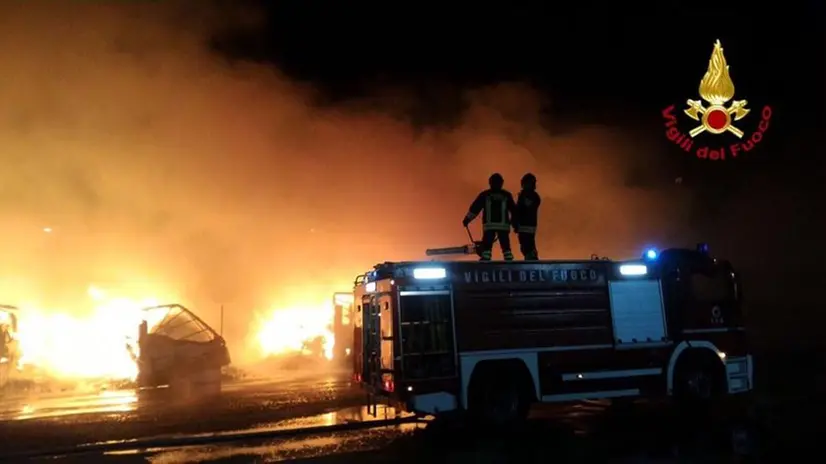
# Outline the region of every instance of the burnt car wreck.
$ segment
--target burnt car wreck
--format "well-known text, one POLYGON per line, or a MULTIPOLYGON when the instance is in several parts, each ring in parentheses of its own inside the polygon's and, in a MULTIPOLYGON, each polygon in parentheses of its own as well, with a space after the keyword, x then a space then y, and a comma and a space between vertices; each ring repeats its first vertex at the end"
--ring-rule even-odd
POLYGON ((18 323, 17 314, 19 311, 18 307, 7 305, 0 305, 0 388, 5 387, 13 374, 21 369, 22 352, 21 354, 17 332, 18 330, 18 323))
POLYGON ((144 308, 136 345, 128 345, 129 350, 138 366, 137 386, 140 392, 148 392, 163 389, 179 397, 208 396, 221 394, 221 370, 231 362, 225 340, 200 318, 184 306, 175 304, 144 308))

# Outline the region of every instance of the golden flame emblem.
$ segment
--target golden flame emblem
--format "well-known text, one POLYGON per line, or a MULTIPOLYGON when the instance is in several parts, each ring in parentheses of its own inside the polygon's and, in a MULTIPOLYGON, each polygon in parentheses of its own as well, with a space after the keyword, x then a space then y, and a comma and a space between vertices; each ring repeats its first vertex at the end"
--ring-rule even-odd
POLYGON ((688 107, 683 111, 691 118, 701 122, 701 125, 691 130, 689 134, 692 138, 704 132, 715 134, 729 132, 740 138, 744 135, 742 131, 732 125, 732 121, 739 121, 751 111, 746 108, 747 100, 734 100, 727 108, 725 104, 733 98, 735 93, 735 87, 731 78, 720 40, 716 40, 709 63, 708 68, 699 85, 699 96, 710 105, 706 108, 700 100, 687 100, 688 107))

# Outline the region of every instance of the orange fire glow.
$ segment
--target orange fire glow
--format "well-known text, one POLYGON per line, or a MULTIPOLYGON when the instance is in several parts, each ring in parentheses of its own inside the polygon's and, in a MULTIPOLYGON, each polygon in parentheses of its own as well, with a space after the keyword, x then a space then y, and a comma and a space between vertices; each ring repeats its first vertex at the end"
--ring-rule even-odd
POLYGON ((322 344, 323 356, 328 359, 332 359, 335 340, 331 327, 334 315, 332 302, 312 304, 306 304, 297 300, 291 304, 278 305, 259 318, 256 339, 260 352, 264 357, 278 355, 298 353, 305 354, 313 354, 312 349, 308 346, 314 339, 320 339, 322 344))
POLYGON ((16 336, 19 340, 23 366, 33 367, 51 377, 71 379, 103 378, 108 379, 134 379, 137 374, 137 367, 126 348, 127 340, 136 338, 140 321, 143 316, 141 309, 158 304, 154 298, 134 299, 108 296, 102 289, 92 286, 87 290, 91 300, 92 311, 83 315, 72 312, 52 310, 31 305, 24 305, 20 308, 19 325, 16 336))

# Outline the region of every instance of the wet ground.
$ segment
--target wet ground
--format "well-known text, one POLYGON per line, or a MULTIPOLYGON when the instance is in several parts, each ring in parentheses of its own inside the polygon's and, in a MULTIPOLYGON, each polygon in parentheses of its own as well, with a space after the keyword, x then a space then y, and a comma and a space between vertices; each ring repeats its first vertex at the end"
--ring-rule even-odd
MULTIPOLYGON (((369 416, 365 407, 350 407, 327 413, 275 422, 241 430, 229 430, 215 434, 175 435, 154 437, 137 447, 123 446, 118 451, 81 453, 63 456, 59 462, 141 462, 164 463, 229 462, 262 462, 307 459, 387 448, 403 436, 424 428, 425 424, 415 422, 364 430, 341 430, 333 432, 294 435, 294 431, 329 427, 338 425, 345 429, 355 421, 361 424, 372 421, 383 421, 384 413, 377 417, 369 416), (162 446, 164 441, 178 445, 162 446), (241 440, 235 440, 240 436, 246 437, 241 440), (193 441, 202 443, 193 445, 193 441)), ((32 459, 28 462, 51 461, 53 456, 41 459, 32 459)), ((393 410, 388 410, 389 415, 393 415, 393 410)))
POLYGON ((638 405, 632 410, 619 411, 608 402, 593 401, 549 408, 537 408, 532 413, 532 419, 524 429, 496 431, 470 430, 464 426, 429 421, 388 426, 366 430, 344 430, 295 436, 295 430, 338 425, 376 421, 395 416, 392 409, 379 410, 379 418, 371 417, 363 407, 344 408, 334 412, 276 422, 252 428, 204 435, 170 435, 136 443, 124 443, 116 451, 104 452, 73 453, 62 458, 59 462, 142 462, 170 464, 204 462, 274 462, 284 461, 329 462, 351 462, 355 459, 370 462, 490 462, 546 462, 551 452, 557 462, 591 461, 608 462, 710 462, 710 458, 731 458, 731 453, 716 451, 707 443, 703 454, 681 452, 678 447, 686 444, 671 440, 669 428, 660 429, 670 418, 653 416, 651 405, 638 405))
POLYGON ((206 433, 264 427, 275 422, 296 417, 322 414, 363 403, 363 395, 351 387, 346 374, 332 372, 327 374, 291 372, 279 378, 228 383, 221 396, 206 403, 171 403, 164 401, 139 401, 133 390, 82 391, 65 391, 45 394, 39 393, 17 397, 6 395, 0 402, 0 434, 3 438, 2 455, 46 448, 60 448, 101 441, 132 439, 159 435, 206 433))
POLYGON ((453 422, 415 422, 362 430, 345 430, 352 425, 406 417, 389 408, 379 408, 378 417, 370 416, 364 406, 343 406, 349 401, 362 402, 360 393, 349 388, 348 382, 338 378, 316 379, 311 377, 286 381, 251 382, 229 385, 223 402, 210 407, 190 405, 163 412, 129 401, 127 392, 103 392, 97 400, 89 395, 59 398, 45 398, 32 403, 31 410, 3 424, 2 436, 10 438, 11 448, 4 446, 3 451, 8 461, 24 462, 24 455, 9 455, 14 452, 28 452, 27 462, 53 461, 56 455, 62 455, 60 462, 145 462, 154 463, 320 461, 349 462, 353 459, 372 462, 422 462, 507 462, 515 458, 525 462, 544 462, 550 450, 559 462, 597 458, 599 452, 610 452, 613 457, 625 454, 660 459, 674 456, 673 443, 659 427, 671 420, 655 416, 662 410, 647 402, 623 409, 606 401, 589 401, 566 405, 534 408, 531 420, 524 430, 494 432, 468 429, 453 422), (305 402, 300 408, 292 407, 289 398, 294 395, 310 398, 314 393, 325 389, 334 398, 305 402), (297 430, 305 431, 328 426, 341 426, 340 430, 296 434, 297 430), (105 435, 92 440, 81 440, 91 431, 105 429, 105 435), (262 412, 243 407, 257 402, 262 412), (48 453, 33 457, 37 450, 45 450, 48 443, 48 453), (94 445, 78 449, 77 444, 94 445))
MULTIPOLYGON (((760 456, 765 463, 791 459, 790 454, 811 455, 820 437, 815 425, 824 415, 824 403, 818 399, 824 383, 808 375, 803 383, 783 356, 775 369, 764 371, 758 384, 767 386, 739 403, 747 405, 733 416, 723 407, 701 417, 646 401, 633 407, 605 402, 585 402, 561 406, 535 408, 525 429, 499 431, 473 430, 446 422, 396 425, 366 430, 318 430, 302 434, 284 431, 358 422, 369 419, 362 407, 364 395, 350 386, 346 373, 287 373, 282 378, 229 383, 220 399, 204 404, 164 404, 138 401, 130 390, 63 392, 31 398, 7 398, 0 401, 1 461, 24 462, 23 454, 49 451, 43 458, 53 458, 56 449, 65 448, 61 462, 149 462, 153 463, 302 461, 311 462, 481 462, 547 462, 550 455, 557 462, 729 462, 760 456), (76 445, 114 441, 115 452, 87 448, 84 454, 77 453, 76 445), (144 441, 123 443, 133 438, 144 441)), ((387 418, 394 416, 393 410, 383 410, 387 418)), ((813 365, 814 359, 803 364, 813 365)))
MULTIPOLYGON (((410 423, 366 430, 345 430, 297 436, 279 436, 285 431, 338 424, 347 424, 404 417, 390 408, 379 408, 378 418, 367 414, 362 393, 352 387, 345 372, 323 374, 294 372, 280 379, 251 380, 226 384, 221 399, 205 404, 170 404, 139 401, 132 389, 93 391, 84 389, 10 397, 0 400, 0 431, 4 444, 0 458, 10 461, 52 459, 55 453, 65 453, 64 462, 147 462, 170 463, 223 461, 256 462, 308 459, 380 450, 396 453, 410 440, 418 442, 425 427, 434 430, 433 424, 410 423), (79 453, 77 446, 103 442, 116 442, 117 452, 107 453, 94 449, 79 453), (144 440, 138 443, 123 440, 144 440)), ((553 411, 554 417, 585 434, 585 418, 604 412, 608 402, 584 402, 553 411)), ((534 413, 541 421, 543 410, 534 413)))

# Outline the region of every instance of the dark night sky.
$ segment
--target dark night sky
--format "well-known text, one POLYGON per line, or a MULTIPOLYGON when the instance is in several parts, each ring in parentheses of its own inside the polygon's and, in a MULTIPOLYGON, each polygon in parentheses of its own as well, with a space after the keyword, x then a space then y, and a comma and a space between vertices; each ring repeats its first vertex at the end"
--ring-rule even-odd
POLYGON ((636 175, 632 169, 628 181, 655 188, 666 178, 680 177, 699 200, 692 214, 693 226, 718 243, 741 245, 757 252, 739 253, 735 259, 754 274, 784 273, 782 292, 824 280, 823 272, 803 255, 821 256, 823 179, 824 75, 826 10, 815 1, 758 4, 753 2, 659 2, 626 10, 616 7, 606 11, 600 2, 578 2, 576 6, 504 6, 500 3, 463 9, 415 4, 395 4, 379 9, 305 1, 271 3, 267 31, 223 36, 214 45, 231 56, 273 63, 290 76, 322 88, 328 104, 363 97, 388 84, 400 85, 420 98, 403 116, 417 125, 449 125, 459 119, 464 109, 460 89, 506 81, 528 82, 549 99, 542 111, 555 122, 546 129, 551 133, 563 133, 569 128, 593 123, 624 127, 641 133, 663 131, 660 110, 672 103, 679 105, 696 96, 698 82, 705 71, 714 40, 721 39, 739 97, 749 99, 753 119, 767 103, 775 110, 770 134, 749 157, 723 162, 696 160, 663 140, 661 150, 668 158, 647 161, 657 168, 641 167, 636 175), (755 192, 753 205, 726 203, 730 196, 746 197, 757 179, 783 192, 786 201, 774 202, 775 192, 755 192), (765 270, 766 249, 789 246, 792 257, 775 257, 784 271, 765 270), (717 223, 729 222, 727 231, 719 234, 717 223), (738 228, 738 222, 751 224, 750 229, 738 228))
MULTIPOLYGON (((461 116, 462 102, 458 89, 506 81, 528 82, 548 96, 551 103, 543 111, 574 126, 591 123, 648 125, 660 131, 660 110, 671 103, 680 104, 694 96, 715 39, 721 38, 739 96, 746 95, 754 108, 770 103, 777 113, 771 135, 753 157, 733 163, 698 162, 675 154, 670 161, 673 170, 695 184, 734 183, 748 170, 803 172, 820 165, 818 129, 823 127, 824 78, 824 7, 816 2, 788 2, 764 6, 746 2, 658 2, 655 6, 605 10, 601 2, 578 2, 573 11, 547 5, 513 6, 498 3, 466 9, 407 4, 379 9, 317 1, 268 2, 269 26, 266 31, 225 36, 216 40, 216 46, 236 57, 272 62, 289 75, 324 88, 331 102, 370 94, 379 83, 401 85, 421 95, 420 103, 406 115, 418 124, 448 124, 461 116)), ((565 131, 557 121, 552 131, 565 131)))
POLYGON ((721 39, 736 75, 742 76, 737 85, 756 99, 805 101, 797 92, 806 88, 809 99, 822 97, 824 7, 814 2, 789 2, 769 8, 746 7, 747 2, 691 2, 661 2, 654 8, 612 12, 600 9, 600 2, 580 2, 577 14, 545 5, 452 9, 398 7, 376 10, 316 1, 298 2, 268 2, 269 29, 234 45, 239 56, 270 61, 291 75, 327 86, 335 96, 357 95, 367 79, 377 76, 415 86, 434 81, 447 81, 464 87, 513 80, 528 80, 551 95, 556 111, 588 121, 615 117, 613 113, 632 114, 647 112, 680 95, 683 86, 693 91, 715 38, 721 39))

